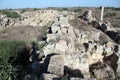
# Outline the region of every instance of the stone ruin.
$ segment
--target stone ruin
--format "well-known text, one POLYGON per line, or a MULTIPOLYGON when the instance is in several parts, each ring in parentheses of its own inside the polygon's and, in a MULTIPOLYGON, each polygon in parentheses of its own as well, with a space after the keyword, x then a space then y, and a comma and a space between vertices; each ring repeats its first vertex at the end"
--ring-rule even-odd
MULTIPOLYGON (((24 13, 22 18, 17 22, 10 25, 19 25, 24 24, 28 25, 29 24, 33 26, 39 25, 42 26, 49 21, 54 21, 52 25, 48 28, 47 32, 46 37, 43 41, 39 42, 39 46, 40 45, 45 42, 48 44, 43 47, 43 53, 36 49, 36 45, 32 47, 32 53, 28 60, 32 62, 30 66, 30 68, 32 73, 25 76, 23 80, 35 80, 36 76, 39 80, 90 80, 113 80, 116 78, 116 74, 120 73, 120 66, 119 68, 120 62, 119 58, 120 54, 120 47, 118 43, 120 43, 120 36, 118 32, 117 32, 112 28, 111 27, 108 22, 104 23, 105 22, 99 22, 92 17, 92 11, 90 10, 91 11, 87 11, 79 18, 81 18, 93 26, 94 27, 86 26, 80 26, 80 28, 79 29, 74 26, 70 25, 69 20, 70 16, 63 16, 63 13, 62 15, 57 13, 56 11, 52 13, 50 11, 51 16, 45 16, 50 14, 49 13, 45 13, 42 15, 38 15, 42 13, 43 12, 37 11, 35 17, 33 12, 29 13, 28 12, 24 13), (40 21, 42 18, 43 22, 40 21)), ((4 15, 3 18, 3 24, 4 26, 9 25, 9 21, 4 15)))
POLYGON ((84 29, 78 29, 74 27, 69 24, 68 16, 66 17, 65 17, 62 15, 58 15, 56 19, 49 29, 47 31, 47 37, 45 41, 48 43, 46 44, 48 45, 44 46, 43 51, 45 58, 42 59, 42 61, 35 63, 33 63, 37 65, 34 69, 35 72, 33 73, 39 73, 39 79, 42 80, 58 80, 62 79, 69 80, 114 80, 116 76, 116 73, 119 72, 119 63, 120 65, 119 56, 119 51, 120 53, 119 45, 118 45, 112 41, 109 37, 107 37, 101 41, 100 37, 102 36, 106 36, 103 32, 94 28, 90 29, 92 30, 84 29))
POLYGON ((23 13, 21 13, 18 11, 17 11, 20 15, 22 17, 14 18, 9 18, 5 15, 0 14, 0 30, 1 30, 7 27, 18 26, 44 26, 48 24, 50 22, 54 21, 56 14, 57 16, 57 11, 55 10, 39 10, 35 11, 27 11, 23 13), (50 16, 47 16, 48 15, 50 16))
POLYGON ((85 11, 83 14, 83 15, 78 16, 78 18, 83 19, 85 21, 90 22, 94 20, 95 20, 97 19, 93 17, 92 14, 92 10, 88 10, 89 11, 85 11))
POLYGON ((98 21, 93 17, 92 16, 92 10, 86 11, 84 11, 86 12, 82 14, 84 15, 78 16, 78 18, 82 19, 88 23, 89 24, 90 24, 95 28, 100 30, 110 37, 112 39, 117 43, 120 44, 120 32, 114 29, 110 23, 109 21, 103 22, 103 18, 104 14, 103 16, 104 11, 104 7, 102 5, 101 9, 101 13, 100 22, 98 21))

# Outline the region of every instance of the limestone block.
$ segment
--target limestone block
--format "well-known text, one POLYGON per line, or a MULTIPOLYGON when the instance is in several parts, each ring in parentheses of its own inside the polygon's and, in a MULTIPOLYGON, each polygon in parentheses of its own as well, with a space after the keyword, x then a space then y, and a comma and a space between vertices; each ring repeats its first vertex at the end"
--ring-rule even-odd
POLYGON ((49 44, 43 48, 44 55, 46 56, 51 53, 54 53, 55 45, 56 44, 51 44, 53 43, 49 44))
POLYGON ((56 43, 54 52, 58 53, 61 52, 59 53, 65 52, 69 51, 68 50, 67 42, 64 40, 60 40, 60 41, 56 43))
POLYGON ((48 67, 48 71, 51 73, 55 74, 59 76, 62 76, 64 73, 64 57, 61 55, 56 55, 52 57, 51 56, 50 62, 48 67))

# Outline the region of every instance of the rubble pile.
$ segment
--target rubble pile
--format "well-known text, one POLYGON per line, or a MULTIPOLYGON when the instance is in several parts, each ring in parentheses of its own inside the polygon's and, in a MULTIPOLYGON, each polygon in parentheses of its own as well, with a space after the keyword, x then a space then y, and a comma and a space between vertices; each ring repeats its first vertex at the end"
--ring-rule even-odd
POLYGON ((34 42, 33 46, 32 53, 29 59, 29 60, 31 62, 30 66, 31 72, 32 73, 25 76, 24 80, 35 80, 37 76, 38 80, 113 80, 116 78, 116 74, 120 72, 120 66, 119 68, 120 62, 119 58, 120 54, 120 47, 118 43, 120 43, 120 34, 113 29, 108 22, 105 23, 96 21, 92 16, 92 11, 86 11, 80 18, 87 22, 89 24, 93 26, 94 27, 88 26, 79 26, 79 28, 70 24, 69 20, 73 18, 73 16, 62 14, 54 10, 37 10, 39 11, 31 12, 26 12, 22 14, 20 18, 14 19, 10 19, 5 16, 0 15, 0 20, 1 18, 0 24, 0 28, 3 28, 11 25, 15 26, 24 25, 39 26, 43 26, 50 22, 51 21, 53 22, 51 26, 49 27, 47 31, 46 38, 41 40, 38 44, 46 43, 46 44, 42 49, 43 53, 42 55, 40 51, 39 52, 34 42), (113 42, 116 41, 117 43, 113 42), (29 78, 31 79, 26 79, 29 78))
MULTIPOLYGON (((45 56, 52 54, 56 54, 58 55, 51 56, 47 70, 49 73, 49 74, 44 73, 44 75, 51 75, 52 79, 60 79, 65 77, 69 80, 89 80, 87 79, 108 80, 115 79, 115 77, 118 67, 114 67, 117 66, 118 66, 119 52, 119 45, 118 45, 112 41, 108 36, 106 40, 106 38, 101 41, 100 38, 102 33, 102 36, 106 36, 104 33, 99 30, 95 29, 90 30, 81 28, 82 29, 78 29, 75 27, 70 25, 69 22, 68 17, 64 17, 63 15, 58 15, 58 16, 54 22, 48 30, 47 30, 48 32, 46 41, 48 44, 43 48, 43 52, 45 56)), ((42 76, 43 80, 52 80, 50 79, 46 79, 46 77, 44 76, 42 76)), ((84 27, 86 27, 85 25, 84 27)), ((89 27, 88 25, 87 27, 89 27)))
POLYGON ((18 18, 9 18, 5 15, 0 15, 0 29, 2 29, 6 27, 15 26, 44 26, 48 24, 50 22, 54 21, 55 18, 57 14, 57 11, 55 10, 39 10, 35 11, 27 11, 23 13, 18 13, 22 16, 18 18))

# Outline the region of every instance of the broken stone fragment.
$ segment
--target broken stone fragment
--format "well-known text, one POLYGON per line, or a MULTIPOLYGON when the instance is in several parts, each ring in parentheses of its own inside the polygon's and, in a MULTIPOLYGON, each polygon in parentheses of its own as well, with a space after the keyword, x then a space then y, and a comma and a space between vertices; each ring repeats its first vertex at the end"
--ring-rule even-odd
POLYGON ((46 56, 51 53, 54 53, 55 45, 56 44, 50 43, 52 44, 49 43, 48 45, 43 48, 44 55, 46 56))

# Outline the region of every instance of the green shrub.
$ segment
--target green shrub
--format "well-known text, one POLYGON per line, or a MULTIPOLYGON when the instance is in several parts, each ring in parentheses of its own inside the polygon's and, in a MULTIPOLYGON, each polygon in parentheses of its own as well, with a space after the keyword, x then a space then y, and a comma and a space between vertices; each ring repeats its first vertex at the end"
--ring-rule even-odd
POLYGON ((27 11, 26 9, 23 9, 19 12, 23 13, 27 11))
POLYGON ((63 17, 67 17, 67 14, 63 14, 63 17))
POLYGON ((56 8, 58 7, 54 8, 59 11, 67 11, 69 9, 64 7, 60 8, 56 8))
POLYGON ((116 10, 120 10, 120 8, 110 7, 105 7, 105 9, 109 9, 116 10))
POLYGON ((65 7, 61 9, 64 11, 68 10, 68 8, 65 8, 65 7))
POLYGON ((114 10, 120 10, 120 8, 114 8, 114 10))
POLYGON ((1 40, 0 41, 0 56, 4 56, 5 60, 6 59, 10 56, 12 55, 16 55, 16 47, 22 45, 26 44, 23 42, 15 41, 1 40))
POLYGON ((7 17, 12 18, 17 18, 21 16, 16 12, 7 10, 1 10, 0 13, 5 14, 3 15, 7 15, 7 17))
POLYGON ((116 13, 112 12, 114 13, 109 13, 111 12, 107 13, 104 17, 115 17, 116 15, 116 13))
POLYGON ((80 12, 82 10, 78 8, 77 8, 72 11, 76 12, 80 12))
POLYGON ((34 11, 39 10, 37 8, 33 8, 34 11))
MULTIPOLYGON (((17 65, 13 64, 15 65, 11 64, 8 60, 11 58, 9 57, 14 57, 13 61, 17 56, 18 51, 17 48, 19 46, 23 46, 26 44, 24 42, 14 41, 10 41, 4 40, 6 41, 0 40, 0 80, 16 80, 16 79, 18 80, 20 80, 16 78, 18 77, 16 76, 20 74, 15 73, 19 70, 17 69, 21 69, 21 70, 24 68, 19 65, 17 65)), ((21 72, 21 75, 25 73, 21 72)))

